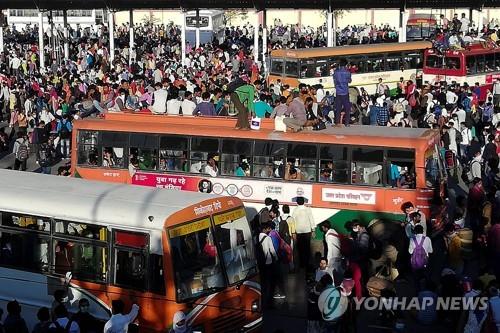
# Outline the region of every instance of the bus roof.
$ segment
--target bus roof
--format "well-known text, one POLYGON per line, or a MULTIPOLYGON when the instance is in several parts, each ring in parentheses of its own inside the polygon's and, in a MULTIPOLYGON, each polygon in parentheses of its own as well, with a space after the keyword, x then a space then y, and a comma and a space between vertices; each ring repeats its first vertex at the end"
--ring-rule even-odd
POLYGON ((226 138, 289 141, 307 143, 325 143, 366 146, 398 147, 402 148, 415 147, 423 142, 426 146, 429 141, 440 133, 436 130, 417 128, 410 128, 367 126, 354 125, 349 127, 332 127, 319 131, 305 131, 297 133, 286 133, 274 131, 274 121, 270 119, 263 119, 260 131, 242 131, 234 128, 236 120, 234 118, 216 117, 167 116, 132 114, 108 114, 104 120, 99 119, 79 120, 75 122, 75 128, 97 130, 168 134, 193 136, 194 135, 226 138))
POLYGON ((51 217, 59 219, 85 223, 98 223, 108 226, 128 227, 132 229, 162 230, 166 220, 169 216, 182 209, 206 200, 221 197, 216 195, 192 192, 179 191, 123 184, 110 183, 72 178, 6 170, 0 170, 0 182, 2 186, 2 196, 0 202, 0 209, 6 211, 19 212, 32 215, 51 217), (150 216, 154 217, 154 221, 148 221, 150 216))
MULTIPOLYGON (((487 45, 489 44, 475 43, 471 43, 466 49, 460 50, 446 50, 445 52, 446 56, 459 56, 460 54, 469 55, 483 54, 492 53, 499 53, 500 49, 487 45)), ((427 54, 434 54, 439 55, 442 53, 437 50, 433 49, 426 50, 427 54)))
POLYGON ((401 51, 415 51, 421 49, 432 48, 432 43, 427 41, 415 41, 417 42, 397 43, 383 43, 364 45, 359 45, 335 47, 326 47, 303 49, 280 49, 271 51, 271 56, 277 58, 298 58, 296 59, 327 57, 347 55, 364 54, 379 53, 401 51))

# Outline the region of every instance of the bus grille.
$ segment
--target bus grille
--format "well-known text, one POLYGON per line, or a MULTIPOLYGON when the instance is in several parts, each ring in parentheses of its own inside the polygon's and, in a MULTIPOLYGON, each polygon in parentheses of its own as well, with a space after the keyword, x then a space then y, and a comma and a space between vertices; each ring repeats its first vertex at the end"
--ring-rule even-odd
POLYGON ((242 311, 232 311, 226 313, 222 316, 213 320, 213 332, 223 332, 227 333, 238 332, 245 324, 245 313, 242 311))

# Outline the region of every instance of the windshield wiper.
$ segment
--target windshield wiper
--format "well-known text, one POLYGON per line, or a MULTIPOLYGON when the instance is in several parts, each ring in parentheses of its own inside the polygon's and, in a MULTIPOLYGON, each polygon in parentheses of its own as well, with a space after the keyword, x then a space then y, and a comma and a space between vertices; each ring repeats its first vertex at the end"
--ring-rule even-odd
POLYGON ((257 266, 255 265, 248 269, 246 274, 245 277, 236 283, 236 288, 239 289, 240 289, 244 282, 246 281, 252 276, 258 273, 257 270, 257 266))

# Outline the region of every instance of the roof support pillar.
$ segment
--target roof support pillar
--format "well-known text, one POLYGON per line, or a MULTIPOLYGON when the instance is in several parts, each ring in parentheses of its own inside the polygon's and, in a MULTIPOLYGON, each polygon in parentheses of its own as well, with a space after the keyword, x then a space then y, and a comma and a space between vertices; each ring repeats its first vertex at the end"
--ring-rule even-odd
POLYGON ((184 10, 182 14, 181 34, 181 63, 183 67, 185 65, 186 53, 186 13, 184 10))
POLYGON ((133 11, 134 10, 129 10, 129 65, 131 65, 135 57, 134 58, 135 51, 134 53, 135 47, 134 30, 133 11))
POLYGON ((38 21, 39 49, 39 68, 41 69, 45 67, 45 62, 44 55, 45 57, 44 50, 44 38, 43 17, 43 12, 39 10, 38 15, 38 21))
POLYGON ((327 45, 328 47, 332 47, 334 46, 335 32, 333 28, 334 22, 333 22, 335 18, 334 19, 334 14, 332 10, 330 8, 327 13, 327 45))
POLYGON ((401 43, 406 41, 407 24, 408 14, 406 8, 402 7, 401 9, 400 7, 399 34, 399 40, 397 40, 401 43))
POLYGON ((4 51, 4 44, 3 27, 2 22, 0 22, 0 53, 4 51))
POLYGON ((262 24, 263 28, 262 43, 262 65, 265 73, 267 70, 266 60, 267 50, 267 13, 266 9, 263 9, 262 14, 262 24))
POLYGON ((256 15, 256 20, 254 24, 254 46, 253 50, 254 62, 258 63, 259 47, 259 15, 256 15))
POLYGON ((65 60, 69 60, 69 31, 68 27, 67 10, 63 10, 63 24, 64 44, 64 56, 65 60))
POLYGON ((478 11, 478 15, 477 30, 478 35, 481 31, 483 27, 484 19, 484 12, 482 8, 479 8, 478 11))
POLYGON ((197 50, 200 46, 200 19, 199 10, 197 7, 196 12, 196 23, 195 40, 195 47, 197 50))
POLYGON ((109 56, 110 66, 113 67, 113 63, 115 54, 115 50, 114 31, 114 16, 112 11, 108 9, 108 21, 109 41, 109 56))

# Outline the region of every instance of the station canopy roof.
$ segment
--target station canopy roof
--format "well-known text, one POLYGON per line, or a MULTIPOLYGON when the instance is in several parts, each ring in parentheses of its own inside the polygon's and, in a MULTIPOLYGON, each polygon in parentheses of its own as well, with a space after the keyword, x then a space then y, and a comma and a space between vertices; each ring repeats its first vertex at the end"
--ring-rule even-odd
POLYGON ((500 0, 494 0, 374 0, 258 0, 144 0, 22 0, 0 0, 0 9, 6 9, 10 8, 21 9, 57 10, 70 9, 92 9, 107 8, 115 10, 144 9, 182 9, 187 10, 198 9, 255 9, 260 10, 265 9, 325 9, 332 8, 332 10, 341 9, 400 8, 472 8, 477 9, 483 7, 491 8, 500 7, 500 0))

